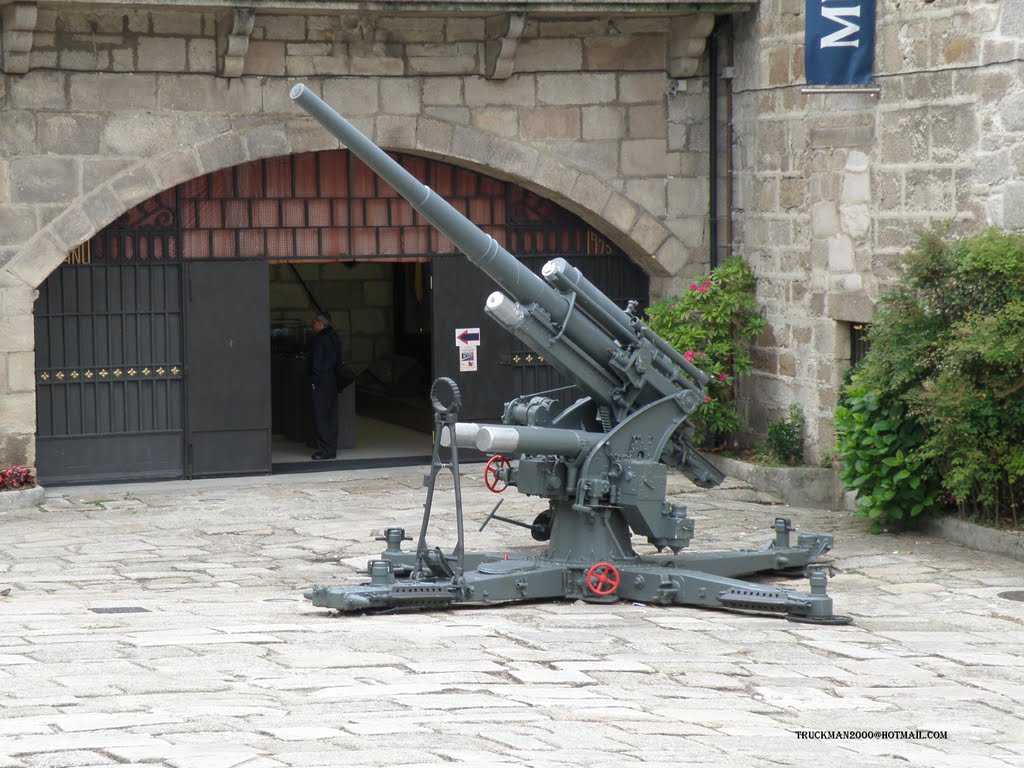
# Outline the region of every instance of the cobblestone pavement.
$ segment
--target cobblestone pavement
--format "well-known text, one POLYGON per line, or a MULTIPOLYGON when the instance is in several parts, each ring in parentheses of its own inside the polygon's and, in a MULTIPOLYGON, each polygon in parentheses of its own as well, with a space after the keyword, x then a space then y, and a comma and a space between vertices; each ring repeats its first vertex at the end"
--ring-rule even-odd
MULTIPOLYGON (((959 766, 1005 768, 1024 765, 1024 604, 997 595, 1024 586, 1021 563, 912 535, 869 536, 848 513, 790 509, 758 503, 758 494, 735 483, 708 493, 673 478, 673 490, 697 521, 696 550, 758 546, 771 539, 770 522, 783 510, 801 529, 835 532, 838 573, 829 586, 839 612, 855 616, 854 627, 814 627, 772 618, 677 607, 549 603, 419 614, 338 617, 305 603, 299 593, 311 583, 358 583, 355 571, 383 547, 373 536, 392 523, 417 532, 423 503, 422 469, 51 490, 43 508, 7 512, 0 522, 0 610, 0 767, 141 765, 207 768, 294 766, 657 766, 959 766), (925 729, 945 732, 946 738, 813 740, 798 733, 835 729, 870 732, 925 729)), ((473 465, 463 481, 470 549, 492 549, 533 544, 524 530, 497 524, 475 533, 493 503, 473 465)), ((435 496, 436 544, 453 542, 452 494, 447 490, 435 496)), ((529 521, 543 504, 510 494, 502 513, 529 521)))

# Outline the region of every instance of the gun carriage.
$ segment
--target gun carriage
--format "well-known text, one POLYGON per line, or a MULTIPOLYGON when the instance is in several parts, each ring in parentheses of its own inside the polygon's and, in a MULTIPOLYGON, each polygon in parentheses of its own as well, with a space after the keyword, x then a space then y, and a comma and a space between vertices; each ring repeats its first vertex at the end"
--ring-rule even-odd
POLYGON ((849 623, 850 618, 835 615, 827 590, 828 566, 814 562, 834 546, 830 534, 800 533, 792 543, 793 527, 787 517, 774 520, 774 539, 758 550, 683 553, 695 531, 685 507, 666 500, 667 469, 677 466, 700 487, 714 487, 725 478, 695 447, 688 418, 704 400, 707 376, 643 323, 636 301, 621 309, 561 257, 547 263, 539 276, 414 177, 303 84, 292 88, 290 97, 390 185, 502 289, 489 295, 484 310, 495 322, 541 356, 585 394, 569 406, 542 395, 523 395, 506 404, 500 425, 458 422, 459 392, 453 381, 439 378, 430 393, 435 413, 435 440, 423 520, 415 551, 403 551, 404 529, 385 530, 386 550, 368 565, 369 584, 312 588, 304 594, 314 605, 344 612, 408 608, 428 608, 560 598, 600 602, 623 600, 779 613, 791 620, 832 624, 849 623), (528 528, 535 539, 549 543, 541 555, 466 552, 457 456, 460 446, 495 454, 484 469, 487 487, 514 486, 522 493, 547 499, 548 507, 530 524, 497 516, 497 505, 488 517, 528 528), (444 469, 453 471, 458 541, 450 553, 426 544, 435 480, 444 469), (811 583, 809 593, 739 580, 739 576, 806 569, 811 583), (632 532, 644 536, 662 555, 640 556, 632 548, 632 532), (440 461, 441 446, 451 450, 450 463, 440 461))

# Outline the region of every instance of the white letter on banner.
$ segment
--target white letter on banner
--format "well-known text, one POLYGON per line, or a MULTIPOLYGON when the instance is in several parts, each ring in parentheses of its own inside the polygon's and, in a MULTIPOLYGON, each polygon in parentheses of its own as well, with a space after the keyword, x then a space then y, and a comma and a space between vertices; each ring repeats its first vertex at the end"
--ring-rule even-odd
POLYGON ((861 28, 844 17, 851 16, 860 18, 860 7, 830 8, 822 6, 822 17, 829 20, 842 25, 840 29, 822 38, 820 42, 820 49, 835 47, 859 47, 859 39, 855 37, 850 40, 843 39, 852 36, 856 36, 861 28))

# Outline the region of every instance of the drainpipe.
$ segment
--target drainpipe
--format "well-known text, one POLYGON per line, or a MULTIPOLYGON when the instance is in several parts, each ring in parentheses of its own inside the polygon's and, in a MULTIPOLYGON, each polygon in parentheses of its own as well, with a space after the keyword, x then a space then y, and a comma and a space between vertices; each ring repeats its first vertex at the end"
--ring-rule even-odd
POLYGON ((735 41, 733 37, 732 18, 728 18, 723 26, 723 30, 729 43, 729 49, 726 57, 727 65, 721 69, 722 82, 725 89, 725 258, 732 258, 732 199, 733 163, 732 148, 734 131, 732 107, 732 80, 736 77, 735 58, 735 41))
MULTIPOLYGON (((725 197, 725 243, 727 260, 733 256, 733 193, 734 159, 733 155, 734 127, 733 80, 735 76, 735 67, 731 64, 722 68, 721 77, 724 82, 726 105, 726 118, 725 197)), ((732 49, 730 45, 729 61, 732 62, 732 49)))
POLYGON ((717 250, 718 246, 718 178, 718 104, 718 56, 717 33, 719 23, 717 18, 709 36, 707 48, 709 59, 709 156, 709 239, 710 243, 709 254, 709 266, 712 271, 718 266, 717 250))

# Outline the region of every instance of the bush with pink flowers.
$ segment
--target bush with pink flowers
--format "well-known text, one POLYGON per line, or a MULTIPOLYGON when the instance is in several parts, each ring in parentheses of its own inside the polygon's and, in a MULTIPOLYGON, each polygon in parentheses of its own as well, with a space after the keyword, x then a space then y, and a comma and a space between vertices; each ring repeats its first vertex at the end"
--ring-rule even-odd
POLYGON ((705 400, 693 416, 698 440, 706 447, 722 446, 740 428, 740 419, 735 404, 736 377, 751 369, 750 347, 764 326, 764 319, 760 316, 754 293, 755 279, 745 261, 737 256, 728 260, 709 275, 690 283, 685 292, 651 306, 647 312, 649 326, 684 355, 686 359, 710 375, 705 400))

